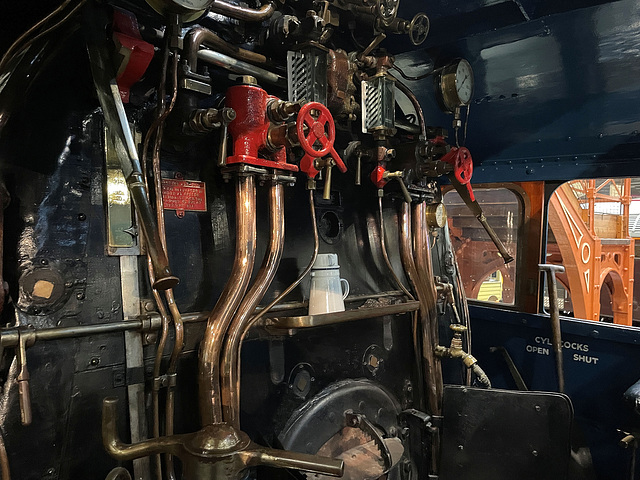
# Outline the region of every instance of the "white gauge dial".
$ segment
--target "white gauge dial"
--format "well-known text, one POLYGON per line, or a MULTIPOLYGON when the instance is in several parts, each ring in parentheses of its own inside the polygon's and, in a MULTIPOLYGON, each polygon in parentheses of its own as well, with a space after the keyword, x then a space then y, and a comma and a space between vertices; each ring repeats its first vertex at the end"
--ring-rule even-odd
POLYGON ((427 206, 426 213, 426 218, 428 226, 432 228, 443 228, 445 225, 447 220, 447 216, 445 207, 443 203, 438 203, 436 204, 432 204, 427 206))
POLYGON ((456 76, 455 80, 457 93, 460 101, 462 105, 467 105, 471 100, 473 93, 473 88, 474 82, 472 69, 470 65, 466 60, 462 59, 458 64, 456 72, 456 76))
POLYGON ((442 68, 440 75, 437 78, 438 98, 441 108, 447 112, 452 113, 459 107, 469 104, 472 100, 474 87, 474 79, 472 67, 466 59, 459 59, 442 68))

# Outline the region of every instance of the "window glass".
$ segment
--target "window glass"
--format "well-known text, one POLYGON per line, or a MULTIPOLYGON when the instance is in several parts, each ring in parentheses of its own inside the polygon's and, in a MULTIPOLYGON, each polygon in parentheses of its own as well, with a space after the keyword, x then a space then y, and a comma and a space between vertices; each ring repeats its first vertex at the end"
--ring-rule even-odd
POLYGON ((487 233, 457 193, 453 190, 446 193, 444 198, 451 235, 462 277, 466 295, 470 299, 508 304, 514 304, 515 267, 517 260, 518 229, 521 221, 521 202, 515 193, 505 188, 474 189, 475 196, 490 224, 515 260, 506 265, 487 233))
MULTIPOLYGON (((558 284, 558 301, 561 314, 589 320, 611 322, 623 325, 632 325, 635 320, 640 322, 640 309, 634 299, 635 273, 639 271, 635 264, 635 237, 640 237, 640 179, 598 179, 570 181, 560 186, 550 198, 548 217, 549 221, 546 263, 564 265, 565 273, 557 274, 558 284)), ((544 306, 549 307, 548 292, 545 287, 544 306)))

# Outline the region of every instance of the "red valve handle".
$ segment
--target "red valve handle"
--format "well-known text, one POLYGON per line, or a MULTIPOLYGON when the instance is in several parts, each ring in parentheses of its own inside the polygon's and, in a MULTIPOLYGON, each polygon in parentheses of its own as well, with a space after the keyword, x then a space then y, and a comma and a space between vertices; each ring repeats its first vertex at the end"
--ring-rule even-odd
POLYGON ((470 183, 473 171, 473 163, 471 155, 468 149, 464 147, 452 147, 450 151, 441 158, 440 160, 453 166, 453 170, 452 174, 456 182, 461 186, 466 186, 467 190, 472 201, 474 201, 475 197, 470 183))
POLYGON ((304 105, 300 110, 297 117, 296 128, 299 143, 305 153, 300 165, 301 170, 305 171, 309 177, 313 178, 319 173, 314 164, 314 160, 329 154, 333 159, 337 167, 344 173, 347 169, 344 163, 334 148, 335 134, 335 126, 333 118, 327 107, 318 102, 311 102, 304 105), (315 141, 319 141, 322 147, 317 151, 314 147, 315 141), (317 119, 311 115, 311 109, 320 113, 317 119), (305 135, 305 125, 307 128, 307 135, 305 135), (328 131, 324 130, 326 125, 328 131))

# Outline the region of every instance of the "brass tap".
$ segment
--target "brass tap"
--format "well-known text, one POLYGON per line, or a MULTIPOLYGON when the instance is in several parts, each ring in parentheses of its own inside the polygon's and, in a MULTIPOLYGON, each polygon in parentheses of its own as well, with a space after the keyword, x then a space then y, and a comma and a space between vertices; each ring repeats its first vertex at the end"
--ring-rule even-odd
POLYGON ((250 467, 262 465, 280 468, 292 468, 309 472, 339 477, 344 473, 344 461, 319 456, 279 450, 263 447, 251 441, 245 433, 237 430, 227 423, 210 424, 195 433, 167 436, 143 441, 136 444, 126 444, 121 441, 117 432, 117 410, 118 398, 107 398, 103 401, 102 424, 102 437, 105 448, 110 455, 120 461, 127 461, 156 454, 167 453, 179 457, 183 465, 183 478, 191 480, 199 478, 238 480, 243 477, 243 471, 250 467))

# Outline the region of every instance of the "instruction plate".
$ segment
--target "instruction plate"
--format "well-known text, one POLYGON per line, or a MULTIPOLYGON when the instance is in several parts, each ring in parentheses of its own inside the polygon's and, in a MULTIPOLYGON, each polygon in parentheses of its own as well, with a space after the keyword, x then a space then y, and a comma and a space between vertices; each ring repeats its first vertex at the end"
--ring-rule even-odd
POLYGON ((188 180, 162 178, 162 195, 165 210, 175 210, 178 215, 183 214, 187 211, 203 212, 207 212, 206 193, 205 182, 188 180))

